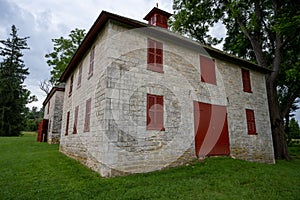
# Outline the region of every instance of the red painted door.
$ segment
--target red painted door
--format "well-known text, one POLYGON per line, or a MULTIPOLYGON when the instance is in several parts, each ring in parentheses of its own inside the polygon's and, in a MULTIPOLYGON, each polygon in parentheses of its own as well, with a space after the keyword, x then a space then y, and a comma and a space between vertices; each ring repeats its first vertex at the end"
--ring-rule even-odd
POLYGON ((47 142, 48 129, 48 125, 49 121, 48 119, 43 119, 43 128, 42 135, 43 133, 42 138, 42 142, 47 142))
POLYGON ((195 151, 197 157, 219 155, 230 155, 229 144, 228 127, 226 106, 215 105, 204 103, 194 101, 194 119, 195 141, 195 151))
POLYGON ((43 119, 43 120, 39 122, 38 131, 37 141, 40 142, 47 142, 48 126, 48 119, 43 119))

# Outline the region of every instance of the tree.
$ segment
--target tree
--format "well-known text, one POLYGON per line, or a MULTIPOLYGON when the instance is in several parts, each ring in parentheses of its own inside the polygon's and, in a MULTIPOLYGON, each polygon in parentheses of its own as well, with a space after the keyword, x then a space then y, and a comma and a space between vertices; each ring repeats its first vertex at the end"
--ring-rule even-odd
MULTIPOLYGON (((61 37, 57 39, 52 39, 53 44, 54 42, 54 47, 53 52, 50 53, 45 55, 45 56, 47 60, 47 64, 51 67, 53 67, 50 73, 51 73, 51 77, 49 81, 51 86, 58 84, 58 81, 61 75, 64 71, 85 36, 85 30, 83 29, 79 29, 75 28, 77 29, 71 31, 69 35, 68 34, 69 38, 65 38, 61 37)), ((40 88, 44 91, 43 87, 43 82, 40 83, 40 88)))
POLYGON ((50 93, 51 89, 54 85, 48 80, 42 80, 41 82, 40 80, 39 87, 44 93, 45 91, 46 96, 47 95, 50 93))
POLYGON ((43 117, 43 109, 42 107, 39 111, 37 107, 32 107, 31 109, 27 108, 25 116, 26 118, 26 125, 24 129, 26 131, 37 131, 38 129, 38 125, 39 121, 41 121, 43 117))
POLYGON ((300 47, 300 10, 299 1, 287 0, 283 1, 275 0, 270 0, 262 1, 256 0, 252 1, 242 0, 238 1, 226 0, 218 0, 214 1, 204 0, 198 1, 174 0, 173 8, 175 12, 171 26, 173 30, 188 35, 201 42, 208 45, 213 45, 222 41, 209 35, 209 28, 214 26, 218 23, 223 23, 227 30, 224 46, 224 50, 233 55, 256 62, 260 66, 271 69, 273 71, 266 75, 266 82, 271 125, 275 156, 278 159, 290 159, 288 152, 284 130, 283 119, 290 110, 297 97, 300 97, 300 47), (285 97, 279 102, 279 94, 285 97))
POLYGON ((3 44, 0 48, 0 56, 4 58, 0 64, 0 136, 18 136, 23 128, 25 123, 24 113, 26 110, 26 104, 33 100, 37 98, 34 96, 30 96, 30 91, 26 89, 23 84, 26 77, 29 73, 27 68, 26 68, 22 59, 23 55, 21 50, 25 50, 29 49, 27 45, 27 41, 28 37, 20 38, 17 34, 17 28, 13 25, 11 29, 10 37, 6 40, 0 40, 0 44, 3 44))
POLYGON ((291 139, 300 139, 300 129, 299 125, 295 119, 296 118, 292 118, 290 121, 290 122, 289 126, 291 139))

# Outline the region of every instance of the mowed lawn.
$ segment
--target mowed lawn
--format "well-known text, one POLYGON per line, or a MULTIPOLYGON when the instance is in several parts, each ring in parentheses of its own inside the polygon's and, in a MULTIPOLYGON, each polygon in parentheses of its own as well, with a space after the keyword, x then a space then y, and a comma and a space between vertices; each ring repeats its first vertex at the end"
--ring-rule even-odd
POLYGON ((139 174, 122 177, 110 178, 101 178, 97 173, 93 172, 76 161, 69 158, 58 152, 58 145, 51 145, 44 143, 35 143, 36 135, 27 133, 21 137, 0 137, 0 199, 121 199, 233 199, 300 199, 300 146, 292 147, 293 160, 290 162, 280 161, 275 165, 248 162, 244 161, 221 157, 217 158, 209 158, 202 162, 196 162, 188 166, 180 167, 144 174, 139 174))

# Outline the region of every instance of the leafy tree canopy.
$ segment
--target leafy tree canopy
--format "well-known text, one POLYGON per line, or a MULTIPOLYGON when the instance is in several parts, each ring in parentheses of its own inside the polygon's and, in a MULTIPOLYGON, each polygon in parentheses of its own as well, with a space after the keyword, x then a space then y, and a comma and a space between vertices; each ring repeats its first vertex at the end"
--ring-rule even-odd
POLYGON ((64 71, 82 41, 85 36, 85 30, 83 29, 79 29, 75 28, 77 29, 71 31, 67 38, 59 37, 61 38, 55 39, 51 39, 54 44, 53 52, 50 53, 45 55, 45 56, 47 60, 47 63, 51 68, 52 66, 50 82, 52 86, 58 84, 58 81, 61 75, 64 71))

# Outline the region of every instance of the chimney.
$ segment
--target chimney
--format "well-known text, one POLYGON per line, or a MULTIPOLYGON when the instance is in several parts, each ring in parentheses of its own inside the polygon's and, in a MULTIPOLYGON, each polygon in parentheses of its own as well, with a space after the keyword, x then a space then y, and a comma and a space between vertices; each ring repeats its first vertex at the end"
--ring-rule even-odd
POLYGON ((154 7, 144 18, 144 20, 147 20, 149 25, 157 26, 168 29, 168 21, 169 17, 173 14, 171 14, 156 7, 154 7))

